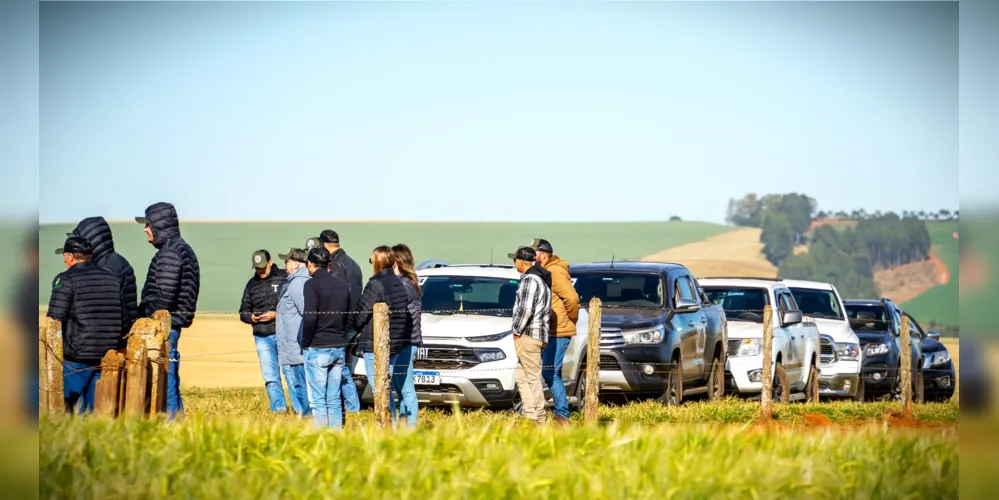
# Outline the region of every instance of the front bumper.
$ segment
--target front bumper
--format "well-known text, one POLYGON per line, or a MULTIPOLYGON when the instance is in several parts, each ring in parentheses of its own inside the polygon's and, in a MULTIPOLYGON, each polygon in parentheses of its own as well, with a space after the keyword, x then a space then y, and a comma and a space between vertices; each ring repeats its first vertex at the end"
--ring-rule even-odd
POLYGON ((876 397, 890 393, 894 381, 895 373, 895 367, 888 364, 887 360, 887 356, 865 357, 861 372, 864 380, 865 395, 876 397))
POLYGON ((860 384, 860 371, 861 369, 859 361, 837 361, 837 362, 825 365, 820 365, 819 392, 820 396, 835 397, 855 397, 860 384))
POLYGON ((599 383, 601 392, 620 392, 662 394, 665 390, 668 375, 665 369, 671 358, 671 352, 667 346, 661 344, 657 345, 639 345, 622 347, 609 350, 602 350, 600 357, 599 383), (646 366, 651 367, 652 374, 646 374, 646 366))
POLYGON ((956 375, 953 363, 948 363, 938 367, 925 368, 923 372, 924 382, 924 396, 927 401, 947 401, 954 395, 956 384, 956 375))
POLYGON ((746 395, 760 394, 762 390, 762 381, 751 380, 751 376, 762 372, 763 358, 762 354, 754 356, 740 356, 728 357, 726 364, 725 377, 726 392, 733 392, 746 395))

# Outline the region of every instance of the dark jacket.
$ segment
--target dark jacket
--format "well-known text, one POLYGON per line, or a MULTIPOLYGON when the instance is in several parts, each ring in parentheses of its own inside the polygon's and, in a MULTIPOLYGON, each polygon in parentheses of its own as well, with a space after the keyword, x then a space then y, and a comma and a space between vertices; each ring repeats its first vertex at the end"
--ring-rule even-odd
POLYGON ((123 281, 108 269, 100 267, 92 262, 84 262, 75 265, 56 276, 53 282, 47 315, 63 323, 63 347, 65 359, 77 362, 98 362, 110 350, 117 349, 123 336, 123 325, 129 315, 125 307, 123 281))
POLYGON ((359 347, 361 352, 374 352, 373 331, 373 308, 376 303, 383 302, 387 304, 389 311, 389 340, 390 354, 397 354, 402 347, 411 343, 412 329, 412 320, 408 312, 409 298, 404 285, 390 267, 371 277, 363 291, 353 318, 353 325, 356 331, 360 332, 359 347))
POLYGON ((422 345, 421 317, 422 315, 422 298, 415 284, 409 279, 404 276, 399 276, 400 280, 406 289, 409 300, 407 310, 410 316, 412 325, 411 340, 411 344, 417 346, 422 345))
POLYGON ((358 265, 341 247, 331 254, 331 259, 330 270, 337 274, 349 283, 350 291, 350 310, 355 310, 363 291, 362 272, 358 265))
POLYGON ((303 315, 301 345, 302 349, 315 348, 340 348, 345 346, 345 336, 349 313, 349 284, 336 275, 325 269, 318 269, 304 285, 304 294, 305 310, 303 315))
POLYGON ((180 235, 178 215, 172 204, 159 202, 146 209, 146 219, 151 228, 154 239, 153 244, 158 250, 151 261, 141 295, 139 314, 144 317, 151 317, 156 310, 165 309, 171 313, 173 329, 190 327, 194 320, 199 291, 200 275, 198 260, 193 250, 180 235))
POLYGON ((124 293, 125 307, 128 313, 128 321, 124 328, 126 333, 130 330, 132 325, 138 317, 137 290, 135 274, 133 269, 127 259, 115 251, 111 228, 103 217, 89 217, 81 221, 73 231, 73 234, 86 238, 90 243, 93 249, 93 261, 97 266, 106 268, 124 280, 124 293))
POLYGON ((269 336, 276 333, 276 319, 268 322, 252 323, 252 314, 261 314, 271 311, 276 313, 278 300, 280 296, 281 287, 287 277, 287 272, 279 269, 272 263, 270 272, 267 278, 260 279, 256 273, 248 280, 244 290, 239 311, 240 319, 243 323, 251 324, 253 334, 259 336, 269 336))

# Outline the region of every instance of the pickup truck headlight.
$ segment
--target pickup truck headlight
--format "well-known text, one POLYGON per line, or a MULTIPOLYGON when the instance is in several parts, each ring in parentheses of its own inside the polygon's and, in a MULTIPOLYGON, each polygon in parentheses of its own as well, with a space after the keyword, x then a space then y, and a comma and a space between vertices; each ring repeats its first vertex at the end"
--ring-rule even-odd
POLYGON ((482 349, 474 349, 474 351, 479 360, 484 363, 487 362, 498 361, 506 359, 506 355, 501 349, 489 348, 484 348, 482 349))
POLYGON ((762 350, 762 343, 761 339, 743 339, 738 352, 738 356, 755 356, 760 354, 762 350))
POLYGON ((860 349, 858 344, 846 342, 841 343, 837 342, 835 345, 836 352, 838 359, 854 361, 858 360, 860 355, 860 349))
POLYGON ((951 361, 948 351, 940 351, 932 354, 929 358, 927 364, 931 367, 935 367, 943 365, 951 361))
POLYGON ((864 352, 864 356, 874 356, 887 354, 889 352, 889 348, 887 344, 872 344, 867 346, 864 352))
POLYGON ((508 331, 500 333, 489 335, 470 337, 465 337, 465 340, 471 342, 491 342, 500 340, 512 334, 512 331, 508 331))
POLYGON ((660 324, 652 328, 622 331, 622 335, 626 344, 653 344, 661 342, 663 340, 665 332, 665 325, 660 324))

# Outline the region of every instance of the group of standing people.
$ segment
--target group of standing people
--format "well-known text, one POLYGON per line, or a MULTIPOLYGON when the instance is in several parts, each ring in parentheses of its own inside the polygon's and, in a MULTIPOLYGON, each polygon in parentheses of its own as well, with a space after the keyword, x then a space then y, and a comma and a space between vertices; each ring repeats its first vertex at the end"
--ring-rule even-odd
POLYGON ((399 401, 398 416, 405 416, 409 427, 417 424, 418 403, 412 373, 416 347, 422 344, 420 325, 421 291, 411 250, 406 245, 380 246, 373 250, 369 262, 373 267, 373 274, 362 288, 361 267, 340 247, 339 234, 328 228, 316 238, 309 238, 304 248, 293 248, 277 257, 285 262, 285 271, 279 270, 265 249, 252 254, 254 273, 244 289, 240 312, 242 322, 251 323, 271 412, 282 413, 288 411, 279 373, 283 372, 294 412, 300 416, 311 415, 317 427, 342 428, 344 414, 360 411, 359 393, 348 364, 349 354, 355 346, 362 356, 369 379, 374 378, 373 306, 382 301, 389 307, 390 359, 392 394, 391 410, 393 422, 398 418, 395 401, 399 401))
POLYGON ((179 374, 179 341, 182 330, 191 326, 194 319, 200 284, 200 270, 195 252, 180 235, 179 221, 175 207, 169 203, 161 202, 148 206, 143 217, 136 217, 136 222, 143 224, 147 241, 157 249, 150 263, 141 294, 137 294, 135 272, 126 258, 116 252, 109 224, 101 216, 83 219, 67 237, 63 246, 54 252, 62 257, 67 270, 54 277, 47 316, 61 322, 63 337, 63 366, 64 396, 68 411, 75 411, 79 406, 85 413, 93 410, 96 383, 100 378, 100 361, 109 350, 124 350, 126 336, 137 318, 150 317, 157 310, 169 311, 171 319, 167 372, 166 410, 170 418, 183 413, 179 374))

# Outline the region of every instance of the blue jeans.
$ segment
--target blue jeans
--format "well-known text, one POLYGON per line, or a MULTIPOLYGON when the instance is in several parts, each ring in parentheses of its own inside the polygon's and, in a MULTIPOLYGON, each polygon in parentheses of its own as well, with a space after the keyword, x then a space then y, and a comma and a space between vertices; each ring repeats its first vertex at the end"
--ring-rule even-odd
POLYGON ((568 336, 559 338, 550 339, 542 353, 542 378, 549 388, 554 404, 554 415, 568 418, 569 413, 567 396, 562 378, 562 366, 565 353, 571 340, 568 336))
POLYGON ((347 364, 348 358, 345 353, 345 367, 341 379, 341 388, 340 393, 342 397, 343 405, 347 412, 354 413, 360 411, 360 401, 358 391, 351 372, 351 366, 347 364))
POLYGON ((271 413, 282 413, 287 412, 287 408, 284 391, 282 386, 277 354, 276 335, 260 336, 255 335, 254 339, 266 392, 269 400, 271 413))
MULTIPOLYGON (((416 350, 414 346, 404 346, 399 353, 389 358, 389 365, 391 372, 390 378, 393 391, 389 390, 389 406, 391 422, 396 423, 398 418, 395 400, 397 394, 401 403, 398 414, 407 416, 407 425, 414 428, 417 424, 418 401, 413 378, 413 360, 416 350)), ((374 353, 364 353, 365 368, 369 381, 374 381, 374 353)), ((372 382, 371 387, 374 392, 374 386, 372 382)))
POLYGON ((166 411, 169 419, 173 419, 178 413, 183 417, 184 409, 180 389, 179 365, 180 357, 178 346, 181 333, 180 328, 174 328, 170 330, 169 339, 169 361, 167 365, 166 411))
POLYGON ((305 364, 299 364, 295 365, 285 365, 281 367, 288 387, 289 396, 294 412, 300 416, 307 416, 311 410, 307 393, 305 370, 305 364))
POLYGON ((74 413, 77 405, 82 401, 81 413, 91 413, 94 408, 94 399, 97 380, 101 378, 100 362, 84 363, 64 360, 63 365, 64 378, 63 382, 64 388, 64 396, 67 412, 74 413))
POLYGON ((342 375, 347 372, 345 364, 345 348, 308 348, 305 353, 305 373, 314 425, 318 428, 326 428, 341 429, 343 424, 343 417, 340 396, 342 375))

